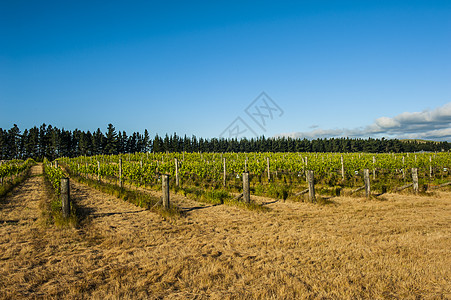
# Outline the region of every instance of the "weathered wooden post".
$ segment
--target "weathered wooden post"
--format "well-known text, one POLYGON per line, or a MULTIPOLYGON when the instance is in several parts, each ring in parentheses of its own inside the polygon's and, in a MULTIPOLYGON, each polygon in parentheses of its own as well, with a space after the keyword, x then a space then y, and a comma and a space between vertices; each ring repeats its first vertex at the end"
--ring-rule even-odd
POLYGON ((122 182, 122 158, 119 158, 119 185, 121 189, 123 185, 122 182))
POLYGON ((67 218, 68 217, 70 216, 70 193, 69 178, 61 178, 61 191, 60 189, 61 195, 62 211, 63 217, 67 218))
POLYGON ((406 157, 402 156, 402 170, 403 178, 405 181, 405 158, 406 157))
POLYGON ((267 157, 267 172, 268 182, 270 182, 270 159, 271 158, 267 157))
POLYGON ((162 174, 162 190, 163 194, 162 199, 162 203, 164 208, 169 208, 170 204, 169 187, 169 175, 165 174, 162 174))
POLYGON ((307 177, 309 192, 309 201, 313 203, 314 202, 316 201, 314 185, 314 173, 312 170, 308 170, 307 173, 307 177))
POLYGON ((364 169, 364 175, 365 193, 366 197, 369 198, 371 194, 370 183, 369 169, 364 169))
POLYGON ((417 194, 419 190, 418 175, 418 169, 416 168, 412 168, 412 172, 413 186, 414 193, 417 194))
POLYGON ((304 159, 301 155, 301 154, 298 155, 301 157, 302 165, 302 173, 305 174, 305 163, 304 159))
POLYGON ((376 160, 375 156, 373 156, 373 180, 377 179, 376 178, 376 170, 375 166, 376 160))
POLYGON ((55 160, 55 168, 58 168, 58 162, 59 161, 55 160))
POLYGON ((243 198, 245 203, 250 203, 250 195, 249 178, 249 174, 248 172, 244 172, 243 175, 243 198))
POLYGON ((223 158, 223 186, 226 187, 226 158, 223 158))
POLYGON ((175 170, 176 182, 176 186, 179 186, 179 181, 178 166, 178 161, 176 157, 175 160, 175 170))
POLYGON ((344 159, 342 154, 341 157, 341 167, 342 181, 346 180, 345 179, 345 175, 344 164, 344 159))

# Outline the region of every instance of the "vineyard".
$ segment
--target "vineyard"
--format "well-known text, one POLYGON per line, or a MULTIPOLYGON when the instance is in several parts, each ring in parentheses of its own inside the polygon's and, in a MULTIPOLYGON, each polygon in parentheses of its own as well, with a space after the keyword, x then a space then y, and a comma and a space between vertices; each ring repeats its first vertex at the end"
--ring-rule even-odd
POLYGON ((35 163, 31 158, 26 160, 18 160, 0 161, 0 197, 6 194, 15 187, 19 184, 26 178, 27 174, 30 169, 35 163))
POLYGON ((0 164, 0 183, 3 185, 4 182, 9 181, 9 182, 13 181, 15 177, 16 177, 29 168, 31 164, 35 163, 34 162, 31 158, 27 160, 17 160, 1 161, 0 164))
POLYGON ((319 195, 326 197, 345 195, 364 184, 364 169, 370 169, 372 189, 375 194, 382 194, 404 185, 412 180, 412 169, 418 169, 418 179, 420 190, 424 192, 439 185, 450 181, 451 154, 447 152, 437 153, 411 153, 391 154, 345 153, 235 153, 143 153, 107 156, 103 155, 96 156, 59 159, 72 173, 122 186, 160 188, 162 174, 170 174, 170 186, 176 189, 196 189, 204 191, 222 191, 233 194, 241 191, 243 173, 249 172, 251 194, 282 199, 302 199, 296 195, 308 187, 306 174, 309 169, 313 171, 319 195))
POLYGON ((0 298, 13 299, 51 298, 196 299, 410 299, 419 298, 446 299, 451 296, 451 248, 450 154, 446 152, 433 153, 374 154, 322 153, 150 153, 64 158, 37 164, 33 161, 4 161, 1 166, 2 187, 10 190, 0 197, 0 298), (312 204, 303 192, 310 187, 312 172, 319 201, 312 204), (169 175, 171 206, 159 205, 165 197, 164 183, 169 175), (356 192, 369 177, 372 196, 368 200, 363 192, 356 192), (244 178, 249 177, 250 203, 238 197, 244 194, 244 178), (397 193, 399 187, 410 185, 416 178, 419 188, 416 194, 412 188, 397 193), (71 204, 65 212, 64 206, 70 194, 71 204))

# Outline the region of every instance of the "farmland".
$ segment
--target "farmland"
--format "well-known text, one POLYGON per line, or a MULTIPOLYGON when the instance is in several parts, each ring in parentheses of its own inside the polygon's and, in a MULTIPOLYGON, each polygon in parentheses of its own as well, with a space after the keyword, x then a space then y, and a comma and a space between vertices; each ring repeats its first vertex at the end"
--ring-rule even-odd
POLYGON ((154 153, 83 157, 60 159, 73 174, 104 180, 117 184, 127 183, 131 186, 159 187, 162 174, 170 174, 171 186, 186 187, 197 187, 203 190, 216 190, 221 189, 231 192, 239 192, 242 187, 242 174, 248 171, 253 194, 285 199, 293 196, 307 187, 306 174, 308 169, 315 173, 315 181, 329 194, 333 188, 334 195, 343 194, 348 190, 363 185, 363 169, 369 169, 372 174, 372 181, 375 192, 382 193, 402 185, 411 180, 411 174, 413 167, 419 170, 419 183, 424 191, 431 187, 450 181, 451 156, 448 152, 438 153, 410 153, 388 154, 350 153, 265 153, 154 153))
MULTIPOLYGON (((451 191, 449 187, 433 188, 448 181, 449 153, 437 153, 382 155, 363 154, 267 153, 227 154, 151 153, 114 156, 80 157, 72 159, 59 159, 58 170, 71 173, 71 199, 77 205, 78 223, 73 226, 57 226, 49 222, 48 209, 51 188, 46 190, 42 164, 32 166, 30 177, 1 200, 0 219, 1 242, 0 277, 0 298, 71 298, 230 299, 298 299, 326 298, 343 299, 367 298, 378 299, 451 298, 451 191), (179 209, 180 214, 168 216, 148 209, 146 205, 138 206, 80 183, 84 177, 106 185, 123 185, 123 189, 149 194, 152 199, 161 197, 161 176, 164 172, 171 175, 171 205, 179 209), (247 170, 250 174, 251 201, 264 209, 250 209, 237 205, 221 205, 203 194, 188 193, 190 190, 211 191, 219 190, 233 198, 242 188, 241 174, 247 170), (306 187, 305 172, 308 168, 314 170, 319 196, 328 201, 312 203, 295 194, 306 187), (362 171, 365 167, 370 169, 373 195, 369 200, 360 193, 349 192, 362 184, 362 171), (419 168, 420 193, 415 194, 409 189, 394 193, 393 188, 411 181, 410 168, 419 168), (176 170, 180 176, 178 189, 175 181, 176 170), (224 158, 226 163, 226 175, 224 181, 224 158), (277 192, 285 188, 286 194, 277 192)), ((46 168, 56 168, 56 162, 46 162, 46 168)))

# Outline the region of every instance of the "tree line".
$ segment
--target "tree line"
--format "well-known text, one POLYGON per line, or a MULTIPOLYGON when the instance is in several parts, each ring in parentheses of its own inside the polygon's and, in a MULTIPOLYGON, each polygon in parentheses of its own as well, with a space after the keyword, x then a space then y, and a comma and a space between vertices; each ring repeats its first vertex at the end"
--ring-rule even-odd
POLYGON ((415 140, 381 139, 333 138, 312 140, 286 137, 270 138, 265 137, 234 139, 214 138, 210 139, 182 136, 178 136, 176 133, 162 137, 157 134, 152 140, 146 128, 143 134, 136 132, 129 135, 124 131, 117 131, 113 125, 109 123, 105 133, 98 129, 94 132, 77 130, 71 131, 57 128, 46 124, 21 131, 16 124, 8 130, 0 129, 0 160, 32 158, 39 161, 45 157, 51 160, 60 157, 75 157, 84 155, 89 156, 93 155, 144 152, 277 152, 361 152, 379 153, 390 152, 448 151, 450 147, 449 142, 419 141, 415 140))

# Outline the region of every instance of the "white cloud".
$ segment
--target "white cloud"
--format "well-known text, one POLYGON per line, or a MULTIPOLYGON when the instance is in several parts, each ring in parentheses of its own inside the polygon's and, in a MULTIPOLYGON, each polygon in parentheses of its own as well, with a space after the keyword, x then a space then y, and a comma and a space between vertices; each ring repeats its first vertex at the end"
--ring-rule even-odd
POLYGON ((420 112, 404 112, 392 118, 384 116, 376 119, 374 123, 362 128, 346 129, 317 129, 305 132, 297 132, 280 134, 276 136, 286 136, 311 139, 322 138, 342 137, 363 138, 373 137, 410 138, 438 140, 444 140, 451 141, 451 102, 432 110, 427 110, 420 112))
POLYGON ((397 121, 394 119, 386 117, 382 117, 377 119, 376 119, 375 123, 378 127, 383 128, 393 128, 400 127, 401 124, 397 121))
POLYGON ((321 129, 317 129, 312 131, 306 132, 296 132, 283 134, 277 135, 280 136, 285 136, 295 138, 303 138, 312 139, 321 138, 325 138, 342 135, 343 131, 338 129, 326 130, 321 129))

